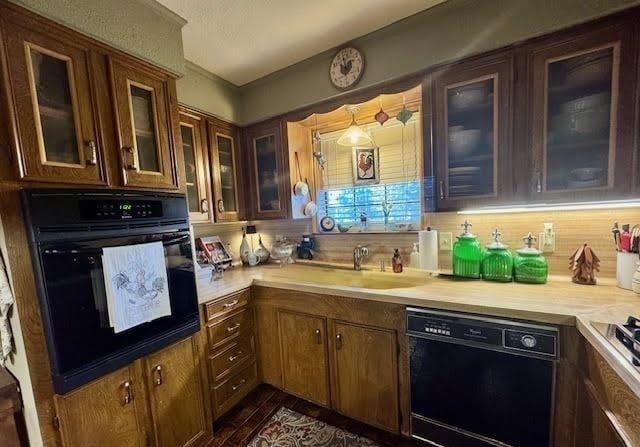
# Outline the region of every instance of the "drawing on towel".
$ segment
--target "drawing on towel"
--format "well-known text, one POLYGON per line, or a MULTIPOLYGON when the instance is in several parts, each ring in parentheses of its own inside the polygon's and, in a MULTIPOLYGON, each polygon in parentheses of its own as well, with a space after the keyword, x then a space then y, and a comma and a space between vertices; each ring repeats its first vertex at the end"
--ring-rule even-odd
POLYGON ((119 247, 110 247, 103 250, 103 262, 105 278, 109 278, 106 290, 110 321, 116 333, 145 322, 164 316, 171 315, 167 279, 167 273, 162 242, 119 247))

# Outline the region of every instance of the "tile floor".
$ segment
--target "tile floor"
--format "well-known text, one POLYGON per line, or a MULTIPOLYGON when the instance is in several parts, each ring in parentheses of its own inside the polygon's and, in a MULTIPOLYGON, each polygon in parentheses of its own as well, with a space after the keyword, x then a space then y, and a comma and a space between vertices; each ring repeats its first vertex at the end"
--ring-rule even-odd
POLYGON ((387 432, 373 428, 336 413, 332 411, 295 397, 267 385, 260 385, 233 409, 213 425, 215 439, 212 447, 245 447, 278 410, 282 405, 298 412, 315 418, 358 435, 366 437, 386 447, 417 447, 418 444, 387 432))

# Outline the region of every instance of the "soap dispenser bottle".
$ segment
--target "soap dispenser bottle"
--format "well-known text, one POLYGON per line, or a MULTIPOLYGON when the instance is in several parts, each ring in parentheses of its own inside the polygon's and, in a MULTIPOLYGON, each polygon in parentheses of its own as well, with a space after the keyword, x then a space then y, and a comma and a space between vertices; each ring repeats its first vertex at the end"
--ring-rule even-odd
POLYGON ((402 258, 399 252, 398 248, 394 249, 394 254, 392 258, 392 268, 394 273, 402 273, 403 269, 402 258))
POLYGON ((453 276, 458 277, 480 279, 480 273, 482 254, 482 250, 476 236, 468 230, 473 225, 466 220, 462 225, 463 231, 457 238, 458 240, 454 243, 452 260, 453 262, 453 276))
POLYGON ((497 228, 492 232, 493 242, 487 246, 482 258, 482 279, 495 281, 508 282, 512 281, 513 271, 513 257, 507 246, 500 241, 501 234, 497 228))
POLYGON ((548 270, 548 265, 546 260, 542 255, 540 251, 533 247, 533 243, 537 239, 530 233, 522 238, 526 246, 518 250, 514 260, 514 272, 516 282, 544 284, 547 280, 548 270))

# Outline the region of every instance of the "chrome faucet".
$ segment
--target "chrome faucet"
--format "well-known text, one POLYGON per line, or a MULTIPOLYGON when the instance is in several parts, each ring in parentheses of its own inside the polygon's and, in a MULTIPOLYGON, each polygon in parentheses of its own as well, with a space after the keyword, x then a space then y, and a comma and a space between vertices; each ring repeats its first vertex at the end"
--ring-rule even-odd
POLYGON ((354 266, 354 270, 358 271, 361 270, 362 260, 363 262, 364 257, 368 256, 369 252, 367 247, 366 246, 356 245, 353 252, 354 266))

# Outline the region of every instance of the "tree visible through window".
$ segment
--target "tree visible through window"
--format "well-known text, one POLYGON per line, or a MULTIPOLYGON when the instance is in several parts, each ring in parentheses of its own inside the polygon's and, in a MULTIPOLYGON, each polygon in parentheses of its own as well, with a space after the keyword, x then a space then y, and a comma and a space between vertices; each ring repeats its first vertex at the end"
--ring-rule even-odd
POLYGON ((405 182, 360 186, 321 190, 318 193, 319 219, 325 216, 331 216, 337 224, 352 225, 360 222, 360 213, 366 212, 370 224, 384 224, 383 201, 391 205, 389 224, 402 223, 419 224, 421 215, 420 199, 421 195, 419 180, 405 182))

